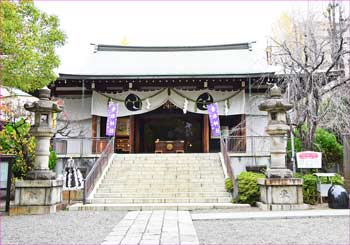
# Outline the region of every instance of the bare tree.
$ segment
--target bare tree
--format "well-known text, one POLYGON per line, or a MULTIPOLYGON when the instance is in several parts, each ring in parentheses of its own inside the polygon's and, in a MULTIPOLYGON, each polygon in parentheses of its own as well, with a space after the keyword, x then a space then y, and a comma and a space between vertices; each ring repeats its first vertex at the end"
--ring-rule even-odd
POLYGON ((342 14, 342 6, 333 2, 329 4, 326 14, 324 15, 309 11, 304 19, 297 16, 291 16, 289 25, 287 27, 288 31, 287 35, 281 35, 272 39, 275 44, 272 54, 273 59, 276 64, 282 67, 283 71, 281 76, 280 82, 285 89, 289 98, 295 105, 293 112, 291 114, 291 121, 299 130, 301 140, 304 149, 314 149, 313 145, 316 129, 321 123, 323 124, 332 111, 340 114, 340 109, 338 103, 339 97, 333 96, 345 87, 350 81, 350 77, 345 75, 343 61, 345 56, 349 55, 349 51, 346 47, 345 37, 349 29, 349 18, 344 19, 342 14))

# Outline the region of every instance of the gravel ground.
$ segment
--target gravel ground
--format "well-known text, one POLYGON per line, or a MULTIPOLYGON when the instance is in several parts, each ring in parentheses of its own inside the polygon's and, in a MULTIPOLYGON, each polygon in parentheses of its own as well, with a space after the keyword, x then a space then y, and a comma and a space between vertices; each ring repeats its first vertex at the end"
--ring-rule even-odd
POLYGON ((127 212, 92 212, 84 211, 74 212, 62 211, 55 214, 31 216, 7 216, 1 217, 0 226, 1 224, 0 244, 100 244, 113 228, 124 216, 127 212))
POLYGON ((335 218, 314 218, 259 220, 223 220, 195 221, 193 222, 196 229, 199 240, 201 244, 350 244, 350 218, 346 217, 339 217, 335 218))

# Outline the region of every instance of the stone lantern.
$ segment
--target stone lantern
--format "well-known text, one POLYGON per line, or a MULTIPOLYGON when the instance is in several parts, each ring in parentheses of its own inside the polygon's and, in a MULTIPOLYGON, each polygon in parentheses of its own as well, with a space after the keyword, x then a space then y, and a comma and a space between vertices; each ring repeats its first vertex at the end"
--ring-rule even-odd
POLYGON ((287 169, 286 162, 287 134, 289 130, 289 127, 286 122, 286 112, 291 109, 292 109, 293 105, 283 100, 281 90, 276 84, 270 90, 270 97, 264 101, 259 106, 259 110, 268 112, 268 124, 266 128, 266 132, 270 137, 270 146, 271 160, 270 167, 267 169, 266 174, 267 178, 258 179, 258 183, 260 187, 260 200, 262 201, 257 203, 260 208, 266 210, 286 210, 305 209, 309 206, 303 203, 303 192, 302 190, 303 180, 298 178, 292 178, 293 174, 291 170, 287 169))
POLYGON ((52 213, 56 212, 56 207, 62 203, 62 192, 63 180, 55 179, 55 173, 48 168, 50 140, 54 133, 53 122, 53 113, 61 112, 63 109, 54 102, 49 100, 50 94, 50 90, 45 87, 39 91, 39 100, 30 104, 25 104, 24 106, 26 110, 35 113, 35 121, 31 128, 30 132, 36 139, 36 151, 35 149, 36 158, 34 164, 34 169, 28 173, 25 180, 16 181, 15 202, 10 209, 10 215, 35 214, 39 214, 52 213))
POLYGON ((32 125, 30 132, 36 139, 36 149, 35 151, 36 157, 34 165, 34 170, 29 172, 25 178, 33 180, 36 179, 40 180, 49 179, 55 179, 55 173, 50 170, 48 166, 49 158, 50 152, 49 154, 50 140, 54 134, 53 121, 53 113, 57 113, 62 112, 63 108, 59 106, 53 101, 49 100, 50 95, 50 91, 46 86, 39 91, 39 100, 34 102, 30 104, 25 104, 24 107, 27 110, 35 113, 34 125, 32 125))
POLYGON ((281 89, 275 85, 270 89, 270 97, 259 105, 259 110, 263 111, 267 111, 268 115, 268 124, 266 128, 266 132, 270 137, 270 142, 271 162, 270 167, 267 171, 267 177, 278 177, 283 178, 288 177, 292 177, 292 171, 286 168, 286 160, 287 134, 289 130, 289 126, 286 124, 286 112, 291 109, 292 109, 293 105, 287 102, 282 99, 281 89))

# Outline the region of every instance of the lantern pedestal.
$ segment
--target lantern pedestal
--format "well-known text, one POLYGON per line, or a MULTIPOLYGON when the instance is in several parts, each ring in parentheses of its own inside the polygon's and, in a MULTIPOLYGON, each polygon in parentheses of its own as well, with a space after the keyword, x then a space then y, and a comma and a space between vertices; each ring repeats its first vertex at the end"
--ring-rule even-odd
POLYGON ((308 205, 303 203, 303 180, 299 178, 268 178, 264 179, 258 179, 258 183, 260 187, 260 198, 261 202, 257 202, 257 206, 261 209, 267 211, 275 211, 294 210, 298 210, 309 209, 308 205))
POLYGON ((56 173, 50 170, 34 170, 27 173, 26 178, 28 180, 54 180, 56 177, 56 173))
POLYGON ((15 205, 10 207, 10 215, 40 214, 44 214, 55 213, 57 208, 62 202, 62 192, 63 180, 25 180, 16 182, 15 201, 15 205))

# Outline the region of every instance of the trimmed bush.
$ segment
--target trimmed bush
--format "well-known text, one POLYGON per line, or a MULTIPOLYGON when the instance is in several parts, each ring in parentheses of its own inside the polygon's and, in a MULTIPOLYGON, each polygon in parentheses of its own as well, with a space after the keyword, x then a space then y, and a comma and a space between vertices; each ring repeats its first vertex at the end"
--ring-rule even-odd
POLYGON ((242 172, 238 177, 238 202, 240 203, 244 203, 252 205, 253 205, 257 204, 255 203, 260 200, 260 194, 259 187, 257 181, 258 178, 265 178, 265 175, 263 174, 251 172, 242 172))
POLYGON ((303 187, 303 199, 304 203, 310 204, 313 205, 317 203, 317 178, 316 176, 312 174, 308 174, 302 175, 298 173, 296 173, 295 176, 297 178, 301 178, 304 180, 303 187))
POLYGON ((233 191, 234 186, 233 182, 231 178, 226 178, 225 181, 225 187, 226 191, 232 193, 233 191))
MULTIPOLYGON (((302 175, 300 173, 296 173, 295 176, 297 178, 301 178, 304 180, 303 189, 303 197, 304 203, 315 205, 317 202, 317 178, 316 176, 312 174, 308 174, 302 175)), ((344 185, 344 178, 338 174, 334 177, 332 177, 332 183, 336 185, 344 185)), ((325 184, 330 183, 330 182, 329 178, 323 177, 321 177, 321 182, 325 184)))

